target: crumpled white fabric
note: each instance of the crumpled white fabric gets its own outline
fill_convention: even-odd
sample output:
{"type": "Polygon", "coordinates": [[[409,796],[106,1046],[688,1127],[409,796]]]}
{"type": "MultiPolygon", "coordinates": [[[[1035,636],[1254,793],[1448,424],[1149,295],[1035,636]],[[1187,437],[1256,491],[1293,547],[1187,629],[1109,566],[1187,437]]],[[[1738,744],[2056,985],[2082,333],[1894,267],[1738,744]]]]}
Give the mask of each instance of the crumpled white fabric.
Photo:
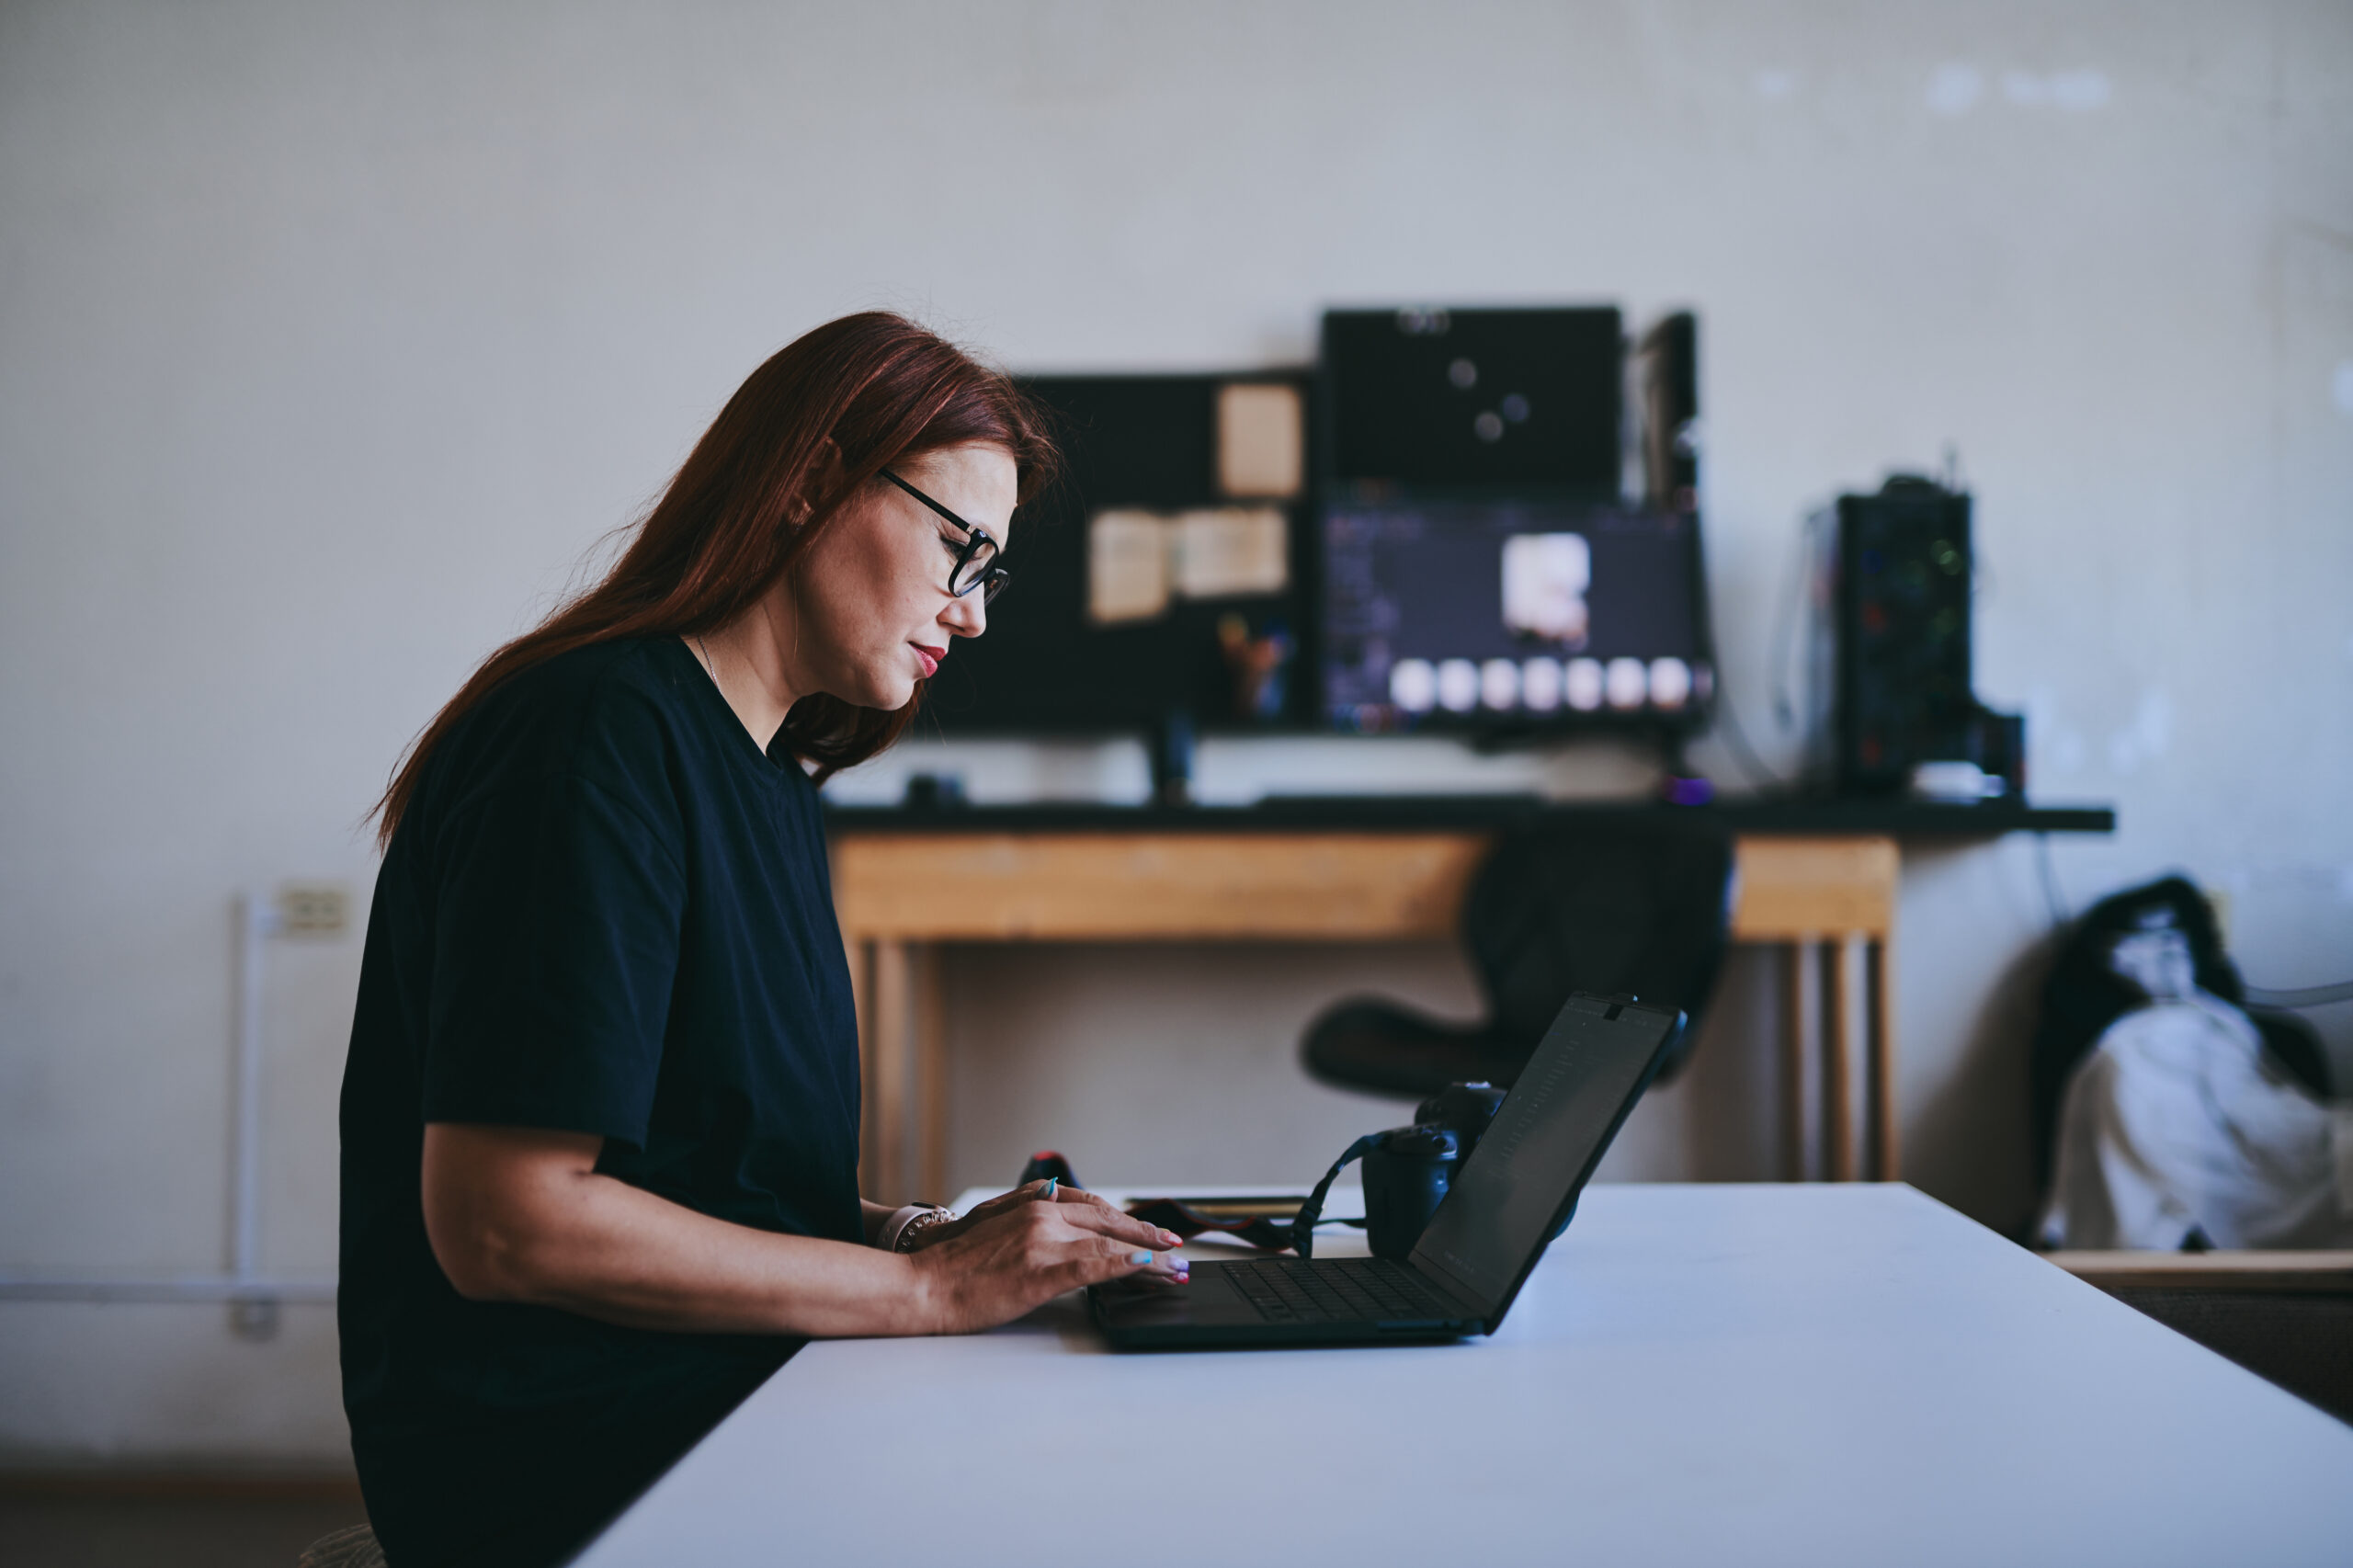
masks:
{"type": "Polygon", "coordinates": [[[2242,1011],[2194,988],[2185,996],[2155,1002],[2116,1019],[2073,1074],[2062,1106],[2052,1199],[2040,1229],[2046,1247],[2179,1249],[2195,1230],[2214,1248],[2353,1247],[2353,1107],[2325,1105],[2264,1059],[2259,1033],[2242,1011]]]}

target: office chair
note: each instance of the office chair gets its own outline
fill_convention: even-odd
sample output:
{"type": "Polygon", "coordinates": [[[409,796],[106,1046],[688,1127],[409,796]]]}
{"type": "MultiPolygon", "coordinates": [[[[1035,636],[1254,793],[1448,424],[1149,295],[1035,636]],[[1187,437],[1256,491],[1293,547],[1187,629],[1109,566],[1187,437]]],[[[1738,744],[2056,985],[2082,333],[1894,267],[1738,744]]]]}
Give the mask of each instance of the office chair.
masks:
{"type": "Polygon", "coordinates": [[[1681,1007],[1692,1020],[1661,1073],[1661,1082],[1681,1069],[1726,947],[1733,865],[1730,835],[1716,820],[1662,808],[1656,811],[1565,814],[1505,832],[1472,882],[1461,918],[1461,939],[1480,975],[1488,1006],[1488,1020],[1473,1027],[1451,1026],[1381,998],[1350,998],[1320,1015],[1302,1039],[1302,1060],[1312,1077],[1337,1086],[1407,1097],[1424,1096],[1460,1080],[1511,1085],[1571,991],[1632,995],[1681,1007]]]}

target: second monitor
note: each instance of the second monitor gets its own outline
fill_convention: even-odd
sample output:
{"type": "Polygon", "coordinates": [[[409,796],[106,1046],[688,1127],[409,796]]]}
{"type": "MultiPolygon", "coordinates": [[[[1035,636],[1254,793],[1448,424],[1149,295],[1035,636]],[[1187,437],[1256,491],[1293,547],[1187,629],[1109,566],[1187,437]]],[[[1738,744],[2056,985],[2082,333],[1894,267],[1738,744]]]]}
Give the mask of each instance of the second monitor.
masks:
{"type": "Polygon", "coordinates": [[[1321,513],[1323,679],[1325,720],[1343,730],[1552,730],[1608,725],[1683,729],[1701,722],[1714,691],[1714,674],[1697,519],[1686,514],[1573,503],[1436,501],[1330,505],[1321,513]]]}

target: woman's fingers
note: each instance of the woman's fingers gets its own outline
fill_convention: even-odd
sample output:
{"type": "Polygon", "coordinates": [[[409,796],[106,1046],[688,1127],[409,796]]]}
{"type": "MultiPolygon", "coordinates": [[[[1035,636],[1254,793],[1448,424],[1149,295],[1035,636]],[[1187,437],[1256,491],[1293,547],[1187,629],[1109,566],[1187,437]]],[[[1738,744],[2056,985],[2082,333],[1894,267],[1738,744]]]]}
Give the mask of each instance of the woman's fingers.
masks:
{"type": "Polygon", "coordinates": [[[1058,1215],[1074,1225],[1095,1231],[1117,1240],[1133,1242],[1151,1248],[1167,1249],[1181,1244],[1181,1236],[1137,1219],[1096,1194],[1063,1187],[1055,1196],[1058,1215]]]}
{"type": "Polygon", "coordinates": [[[976,1223],[953,1239],[915,1256],[957,1282],[948,1287],[944,1327],[959,1330],[984,1327],[1017,1317],[1064,1291],[1130,1277],[1165,1286],[1186,1278],[1189,1265],[1174,1250],[1181,1239],[1098,1202],[1069,1203],[1025,1200],[987,1217],[975,1210],[976,1223]]]}
{"type": "Polygon", "coordinates": [[[1032,1203],[1051,1203],[1056,1216],[1079,1228],[1143,1246],[1165,1250],[1181,1244],[1181,1236],[1134,1219],[1097,1194],[1063,1185],[1051,1178],[1026,1186],[974,1208],[973,1217],[984,1217],[1032,1203]]]}
{"type": "Polygon", "coordinates": [[[1090,1205],[1058,1204],[1056,1216],[1076,1228],[1090,1231],[1118,1242],[1163,1251],[1181,1245],[1183,1239],[1175,1233],[1142,1221],[1098,1199],[1090,1205]]]}
{"type": "Polygon", "coordinates": [[[1074,1246],[1064,1289],[1074,1289],[1130,1278],[1151,1278],[1167,1283],[1185,1278],[1189,1265],[1181,1256],[1098,1237],[1074,1246]]]}
{"type": "Polygon", "coordinates": [[[1055,1235],[1076,1232],[1101,1238],[1106,1244],[1132,1252],[1163,1253],[1181,1244],[1182,1238],[1171,1232],[1143,1222],[1101,1201],[1030,1206],[1028,1218],[1034,1226],[1049,1227],[1055,1235]]]}
{"type": "Polygon", "coordinates": [[[1013,1211],[1040,1200],[1058,1200],[1072,1190],[1046,1180],[1023,1185],[1010,1191],[975,1204],[964,1216],[969,1220],[979,1221],[1013,1211]]]}
{"type": "Polygon", "coordinates": [[[1142,1272],[1171,1276],[1187,1267],[1170,1256],[1182,1240],[1173,1233],[1146,1225],[1105,1204],[1033,1206],[1028,1215],[1029,1255],[1047,1273],[1060,1276],[1059,1289],[1065,1290],[1142,1272]]]}
{"type": "Polygon", "coordinates": [[[1054,1177],[1023,1189],[1034,1200],[1051,1201],[1066,1207],[1097,1209],[1118,1212],[1121,1211],[1099,1195],[1061,1182],[1054,1177]]]}

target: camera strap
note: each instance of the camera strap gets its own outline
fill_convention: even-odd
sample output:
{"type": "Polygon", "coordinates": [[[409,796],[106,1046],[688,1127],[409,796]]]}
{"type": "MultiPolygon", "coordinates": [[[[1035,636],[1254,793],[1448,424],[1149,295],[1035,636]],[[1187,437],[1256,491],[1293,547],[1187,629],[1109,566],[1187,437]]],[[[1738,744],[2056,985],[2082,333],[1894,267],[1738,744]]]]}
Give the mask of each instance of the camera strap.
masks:
{"type": "Polygon", "coordinates": [[[1374,1149],[1387,1134],[1377,1132],[1365,1135],[1353,1142],[1324,1175],[1298,1211],[1290,1228],[1289,1242],[1299,1257],[1309,1258],[1313,1256],[1313,1234],[1330,1187],[1345,1167],[1374,1149]]]}
{"type": "Polygon", "coordinates": [[[1236,1220],[1208,1215],[1176,1199],[1160,1198],[1131,1201],[1124,1211],[1135,1218],[1173,1232],[1188,1240],[1202,1234],[1216,1233],[1266,1251],[1280,1251],[1291,1244],[1290,1222],[1259,1215],[1236,1220]]]}

